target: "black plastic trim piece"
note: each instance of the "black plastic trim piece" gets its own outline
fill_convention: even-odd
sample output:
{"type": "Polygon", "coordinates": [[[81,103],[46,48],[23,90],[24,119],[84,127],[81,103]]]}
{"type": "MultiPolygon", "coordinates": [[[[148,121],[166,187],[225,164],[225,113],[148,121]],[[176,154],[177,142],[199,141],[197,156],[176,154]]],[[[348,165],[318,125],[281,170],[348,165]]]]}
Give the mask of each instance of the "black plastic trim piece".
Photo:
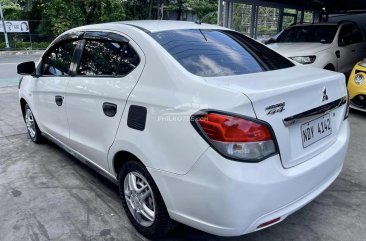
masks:
{"type": "Polygon", "coordinates": [[[127,123],[128,127],[141,131],[143,131],[145,128],[146,123],[147,111],[146,107],[135,105],[131,105],[129,109],[127,123]]]}
{"type": "Polygon", "coordinates": [[[35,62],[33,61],[27,61],[29,62],[24,62],[17,65],[17,74],[22,75],[31,75],[35,73],[36,69],[35,62]]]}
{"type": "Polygon", "coordinates": [[[83,31],[74,31],[76,32],[72,32],[65,34],[64,34],[57,38],[56,39],[53,44],[52,46],[54,46],[59,43],[65,41],[81,39],[84,33],[83,31]]]}
{"type": "Polygon", "coordinates": [[[366,74],[366,71],[356,69],[355,72],[355,74],[362,73],[366,74]]]}
{"type": "Polygon", "coordinates": [[[117,105],[113,103],[105,102],[104,102],[102,106],[103,111],[106,116],[110,117],[114,117],[116,115],[117,111],[117,105]]]}
{"type": "Polygon", "coordinates": [[[194,128],[198,133],[210,146],[212,148],[218,153],[225,158],[234,161],[242,162],[247,163],[257,163],[269,158],[278,154],[281,160],[281,156],[276,137],[273,129],[269,123],[255,118],[229,112],[210,109],[205,109],[197,112],[191,116],[190,121],[192,125],[194,128]],[[197,122],[197,119],[206,114],[211,114],[209,113],[213,113],[220,114],[235,117],[241,118],[266,126],[270,132],[275,146],[275,151],[274,153],[264,157],[260,159],[246,160],[229,156],[226,155],[220,152],[212,143],[209,138],[205,133],[197,122]]]}
{"type": "Polygon", "coordinates": [[[55,102],[57,106],[62,106],[64,97],[63,97],[59,95],[55,96],[55,102]]]}
{"type": "Polygon", "coordinates": [[[121,43],[128,43],[129,41],[128,39],[119,34],[118,34],[111,32],[93,31],[89,31],[85,32],[82,38],[84,39],[91,40],[100,40],[109,41],[113,41],[121,43]]]}
{"type": "Polygon", "coordinates": [[[21,86],[24,76],[20,78],[18,85],[18,89],[22,88],[21,87],[21,86]]]}

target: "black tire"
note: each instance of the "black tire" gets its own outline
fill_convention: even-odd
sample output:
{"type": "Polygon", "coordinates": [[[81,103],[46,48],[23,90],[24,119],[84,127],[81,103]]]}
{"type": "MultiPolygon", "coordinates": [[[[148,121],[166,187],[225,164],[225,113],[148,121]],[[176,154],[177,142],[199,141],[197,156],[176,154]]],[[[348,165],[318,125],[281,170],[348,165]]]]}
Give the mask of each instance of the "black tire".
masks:
{"type": "Polygon", "coordinates": [[[145,167],[139,162],[131,160],[125,163],[122,167],[119,174],[119,184],[120,196],[122,200],[122,204],[125,211],[130,221],[139,233],[148,238],[153,240],[161,238],[166,236],[174,230],[176,223],[170,218],[166,207],[162,197],[155,183],[145,167]],[[145,178],[151,188],[153,194],[155,205],[155,218],[151,226],[147,227],[143,226],[136,221],[129,208],[127,205],[124,189],[124,185],[125,177],[132,172],[137,173],[145,178]]]}
{"type": "Polygon", "coordinates": [[[30,113],[34,121],[34,134],[32,133],[31,132],[29,128],[27,127],[28,134],[31,139],[34,143],[41,143],[43,139],[41,132],[31,110],[28,104],[25,104],[24,111],[24,119],[27,125],[27,112],[30,111],[30,113]]]}

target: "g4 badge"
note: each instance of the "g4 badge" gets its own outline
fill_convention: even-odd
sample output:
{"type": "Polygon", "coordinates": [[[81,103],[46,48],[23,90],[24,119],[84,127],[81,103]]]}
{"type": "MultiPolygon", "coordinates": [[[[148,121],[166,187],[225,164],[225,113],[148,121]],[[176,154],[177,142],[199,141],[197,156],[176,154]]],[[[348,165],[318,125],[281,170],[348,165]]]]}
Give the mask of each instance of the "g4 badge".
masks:
{"type": "Polygon", "coordinates": [[[285,109],[285,102],[281,102],[283,103],[279,103],[277,104],[271,105],[265,108],[265,110],[268,116],[269,115],[274,115],[274,114],[283,112],[285,109]]]}

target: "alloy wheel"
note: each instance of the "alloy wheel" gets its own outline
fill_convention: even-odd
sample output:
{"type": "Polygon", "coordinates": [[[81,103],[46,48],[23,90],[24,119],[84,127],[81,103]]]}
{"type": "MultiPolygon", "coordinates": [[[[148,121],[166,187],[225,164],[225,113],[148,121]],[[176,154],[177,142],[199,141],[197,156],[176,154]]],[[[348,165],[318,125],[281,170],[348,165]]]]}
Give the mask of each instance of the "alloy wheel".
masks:
{"type": "Polygon", "coordinates": [[[154,195],[152,189],[149,184],[145,177],[139,173],[134,171],[129,173],[125,176],[124,183],[124,194],[127,205],[129,210],[137,223],[144,227],[149,227],[154,223],[155,219],[155,211],[156,209],[154,195]]]}
{"type": "Polygon", "coordinates": [[[36,134],[36,127],[34,117],[31,110],[29,108],[27,109],[26,110],[25,120],[28,131],[31,137],[34,138],[36,134]]]}

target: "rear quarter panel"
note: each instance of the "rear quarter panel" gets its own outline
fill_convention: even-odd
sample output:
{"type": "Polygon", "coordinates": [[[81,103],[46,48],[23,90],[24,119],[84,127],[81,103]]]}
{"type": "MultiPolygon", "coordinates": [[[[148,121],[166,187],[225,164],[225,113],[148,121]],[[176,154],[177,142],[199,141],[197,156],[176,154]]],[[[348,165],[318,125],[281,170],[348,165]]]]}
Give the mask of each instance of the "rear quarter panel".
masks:
{"type": "Polygon", "coordinates": [[[248,98],[240,92],[209,84],[200,77],[191,74],[187,71],[154,40],[144,32],[139,33],[132,37],[140,46],[146,56],[146,64],[138,83],[129,97],[115,141],[110,151],[109,159],[113,164],[113,158],[115,153],[122,150],[130,152],[136,156],[148,167],[178,174],[186,174],[209,146],[193,127],[190,121],[191,115],[200,110],[210,108],[255,117],[251,104],[248,98]],[[147,118],[144,132],[127,127],[128,112],[131,105],[143,106],[147,108],[147,118]]]}

